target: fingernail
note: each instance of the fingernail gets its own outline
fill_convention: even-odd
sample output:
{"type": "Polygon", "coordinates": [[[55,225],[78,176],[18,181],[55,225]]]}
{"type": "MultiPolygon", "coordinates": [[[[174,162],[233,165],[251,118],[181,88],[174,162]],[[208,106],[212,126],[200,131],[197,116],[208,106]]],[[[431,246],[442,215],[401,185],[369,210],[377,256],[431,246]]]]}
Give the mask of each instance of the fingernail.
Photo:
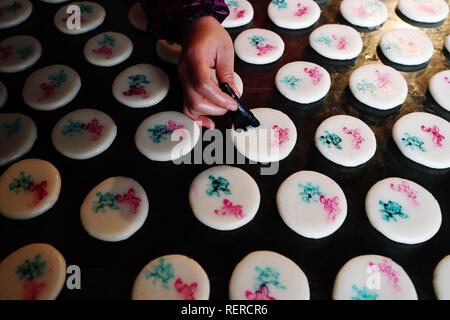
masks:
{"type": "Polygon", "coordinates": [[[233,111],[237,110],[238,107],[237,104],[230,104],[232,105],[228,105],[227,108],[228,110],[233,111]]]}

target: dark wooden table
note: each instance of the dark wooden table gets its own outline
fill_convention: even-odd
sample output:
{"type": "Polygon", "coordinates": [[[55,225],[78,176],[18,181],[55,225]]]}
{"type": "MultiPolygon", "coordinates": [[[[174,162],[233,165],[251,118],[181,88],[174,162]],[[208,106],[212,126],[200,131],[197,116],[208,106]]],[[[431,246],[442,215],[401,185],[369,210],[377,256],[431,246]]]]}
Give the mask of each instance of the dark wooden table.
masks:
{"type": "MultiPolygon", "coordinates": [[[[16,28],[0,31],[0,39],[17,34],[28,34],[40,39],[44,53],[37,64],[24,72],[0,75],[9,90],[9,100],[0,112],[19,112],[29,115],[38,125],[38,141],[25,158],[35,157],[49,160],[61,171],[62,183],[60,199],[50,211],[30,221],[15,221],[0,217],[0,260],[22,246],[37,242],[51,243],[65,256],[68,265],[79,265],[82,272],[82,290],[71,290],[64,288],[58,299],[129,299],[134,280],[144,265],[158,256],[175,253],[185,254],[197,260],[208,273],[211,283],[211,300],[228,299],[228,281],[235,265],[248,253],[255,250],[273,250],[290,258],[302,268],[309,280],[312,299],[330,299],[335,276],[342,265],[351,258],[364,254],[378,254],[390,257],[406,269],[416,287],[420,299],[433,299],[432,274],[438,261],[450,252],[450,174],[413,165],[400,155],[391,138],[392,124],[402,116],[415,110],[436,113],[436,109],[426,100],[427,82],[432,75],[450,67],[450,63],[442,50],[445,36],[450,33],[449,19],[440,27],[422,30],[430,37],[435,47],[435,52],[427,68],[416,72],[402,73],[408,81],[409,91],[407,100],[399,111],[388,117],[375,117],[351,106],[346,94],[349,75],[358,66],[379,61],[376,50],[382,31],[406,25],[395,13],[396,1],[385,0],[391,16],[380,30],[362,34],[364,46],[355,66],[339,67],[319,63],[329,71],[332,77],[331,90],[320,106],[304,108],[283,98],[275,89],[274,78],[279,68],[288,62],[300,60],[314,61],[307,48],[309,32],[283,30],[273,25],[267,16],[268,0],[252,0],[256,15],[250,26],[230,32],[233,38],[242,30],[249,27],[268,28],[278,33],[285,40],[286,50],[280,61],[267,66],[255,66],[236,61],[236,70],[244,81],[243,102],[249,106],[278,108],[291,117],[298,129],[298,141],[291,155],[280,163],[279,173],[274,176],[259,176],[259,165],[238,165],[254,176],[262,196],[259,212],[251,223],[235,231],[221,232],[208,228],[196,220],[189,207],[187,197],[190,181],[208,165],[177,165],[150,161],[138,152],[134,144],[134,134],[142,120],[152,114],[165,110],[181,110],[182,97],[175,67],[161,62],[155,55],[155,40],[148,34],[135,30],[128,22],[127,15],[133,1],[115,1],[97,0],[105,7],[107,14],[104,24],[96,30],[77,36],[64,35],[54,28],[53,15],[60,6],[34,1],[34,10],[30,19],[16,28]],[[390,241],[371,227],[364,211],[365,195],[371,186],[381,179],[393,176],[403,177],[417,182],[434,194],[440,204],[443,216],[442,226],[438,234],[426,243],[415,245],[403,245],[390,241]],[[293,173],[303,169],[320,171],[340,184],[347,197],[348,213],[345,223],[336,233],[322,240],[305,239],[292,231],[282,222],[276,209],[275,194],[281,182],[293,173]],[[89,236],[80,223],[79,210],[84,197],[97,184],[110,176],[128,176],[139,181],[147,191],[150,202],[149,216],[143,227],[128,240],[117,243],[102,242],[89,236]],[[90,160],[76,161],[64,157],[53,148],[50,138],[51,129],[62,116],[81,107],[97,108],[109,114],[118,126],[118,136],[112,146],[104,153],[90,160]],[[313,140],[316,128],[325,118],[338,114],[348,114],[361,118],[375,131],[378,144],[377,154],[366,165],[351,169],[340,167],[324,159],[315,148],[313,140]],[[51,112],[33,110],[24,104],[21,93],[25,78],[36,69],[55,63],[67,64],[78,71],[82,79],[82,90],[69,105],[51,112]],[[137,63],[149,63],[161,66],[170,76],[171,88],[168,96],[157,106],[140,110],[127,108],[114,100],[111,93],[112,82],[119,72],[137,63]],[[105,31],[117,31],[127,34],[136,45],[131,58],[117,67],[106,68],[93,66],[85,60],[82,53],[85,42],[94,35],[105,31]]],[[[340,22],[339,1],[322,1],[322,15],[317,25],[340,22]]],[[[230,125],[230,118],[217,119],[218,126],[222,131],[230,125]]]]}

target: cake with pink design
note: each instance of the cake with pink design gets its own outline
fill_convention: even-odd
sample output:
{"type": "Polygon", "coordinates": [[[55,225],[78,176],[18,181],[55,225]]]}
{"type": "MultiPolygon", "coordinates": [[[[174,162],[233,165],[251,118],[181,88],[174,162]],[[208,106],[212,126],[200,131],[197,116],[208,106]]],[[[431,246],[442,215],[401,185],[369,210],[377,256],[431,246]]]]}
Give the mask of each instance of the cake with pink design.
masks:
{"type": "Polygon", "coordinates": [[[344,19],[353,25],[366,28],[375,28],[379,27],[384,24],[388,17],[388,11],[386,5],[382,2],[378,0],[345,0],[341,2],[340,8],[340,12],[344,19]]]}
{"type": "Polygon", "coordinates": [[[274,32],[266,29],[255,28],[249,29],[242,32],[237,36],[234,42],[235,54],[243,61],[251,64],[255,64],[259,65],[264,64],[268,64],[276,61],[282,57],[285,46],[281,37],[274,32]]]}
{"type": "Polygon", "coordinates": [[[362,39],[359,33],[353,28],[345,25],[337,24],[326,24],[317,28],[310,34],[309,41],[310,46],[321,56],[331,60],[342,61],[349,61],[353,62],[359,55],[362,51],[363,45],[362,39]]]}
{"type": "Polygon", "coordinates": [[[332,296],[334,300],[418,300],[417,293],[413,283],[404,269],[390,258],[378,255],[363,255],[351,259],[340,269],[335,279],[332,296]]]}
{"type": "Polygon", "coordinates": [[[321,10],[318,4],[312,0],[272,0],[268,6],[267,12],[269,17],[274,24],[280,27],[288,29],[304,29],[312,26],[317,22],[321,14],[321,10]]]}
{"type": "Polygon", "coordinates": [[[448,1],[442,0],[398,0],[398,9],[403,15],[412,20],[423,23],[438,23],[443,22],[446,18],[449,12],[449,8],[448,1]]]}
{"type": "Polygon", "coordinates": [[[382,64],[368,64],[360,67],[353,71],[349,79],[349,87],[352,94],[357,100],[366,106],[379,110],[387,110],[396,108],[402,105],[407,97],[408,91],[408,86],[406,81],[402,74],[393,68],[382,64]]]}
{"type": "Polygon", "coordinates": [[[377,146],[375,135],[369,126],[359,119],[348,115],[338,115],[327,118],[323,121],[316,130],[315,139],[315,144],[320,153],[326,158],[331,161],[345,167],[355,167],[363,164],[370,160],[375,154],[377,146]]]}
{"type": "Polygon", "coordinates": [[[260,202],[260,194],[258,186],[251,176],[241,169],[234,167],[221,165],[212,167],[200,173],[192,182],[189,191],[189,202],[194,216],[202,223],[211,228],[218,230],[233,230],[241,227],[250,222],[255,216],[258,210],[260,202]]]}
{"type": "Polygon", "coordinates": [[[392,129],[392,133],[393,139],[401,153],[407,158],[421,165],[434,169],[446,169],[450,168],[450,123],[446,120],[430,113],[422,112],[414,112],[405,115],[396,121],[392,129]]]}
{"type": "Polygon", "coordinates": [[[295,125],[291,119],[285,114],[279,110],[268,108],[255,108],[250,110],[260,122],[260,126],[256,128],[249,127],[246,132],[245,130],[236,131],[233,126],[231,132],[231,138],[238,152],[250,160],[262,163],[268,163],[282,160],[288,156],[295,146],[297,139],[297,130],[295,125]]]}
{"type": "Polygon", "coordinates": [[[301,268],[292,260],[278,253],[271,251],[254,251],[247,255],[236,265],[231,276],[229,284],[229,294],[230,300],[310,300],[310,292],[308,280],[301,268]]]}
{"type": "Polygon", "coordinates": [[[429,81],[429,89],[430,93],[433,98],[441,107],[450,112],[450,70],[446,70],[438,73],[432,76],[429,81]]]}
{"type": "Polygon", "coordinates": [[[230,12],[229,16],[221,23],[224,28],[234,28],[243,26],[249,24],[252,20],[254,15],[254,11],[252,5],[249,1],[245,0],[225,0],[230,12]]]}
{"type": "Polygon", "coordinates": [[[317,64],[301,61],[295,61],[287,64],[280,68],[275,77],[275,85],[282,95],[292,101],[302,104],[309,104],[320,100],[326,96],[330,89],[331,85],[331,78],[327,70],[317,64]]]}
{"type": "Polygon", "coordinates": [[[347,215],[347,201],[344,193],[337,183],[330,178],[320,173],[312,171],[300,171],[290,176],[280,185],[276,197],[276,201],[279,214],[288,227],[298,234],[308,238],[317,239],[326,237],[337,231],[344,222],[347,215]]]}
{"type": "Polygon", "coordinates": [[[371,224],[375,229],[388,238],[396,242],[407,244],[415,244],[424,242],[432,238],[439,231],[442,221],[442,216],[439,204],[432,194],[427,190],[415,182],[401,178],[388,178],[379,181],[368,191],[365,202],[365,207],[367,216],[371,224]]]}
{"type": "Polygon", "coordinates": [[[137,276],[132,289],[131,300],[208,300],[210,293],[210,284],[207,273],[196,261],[186,256],[177,254],[172,254],[156,258],[148,263],[137,276]]]}

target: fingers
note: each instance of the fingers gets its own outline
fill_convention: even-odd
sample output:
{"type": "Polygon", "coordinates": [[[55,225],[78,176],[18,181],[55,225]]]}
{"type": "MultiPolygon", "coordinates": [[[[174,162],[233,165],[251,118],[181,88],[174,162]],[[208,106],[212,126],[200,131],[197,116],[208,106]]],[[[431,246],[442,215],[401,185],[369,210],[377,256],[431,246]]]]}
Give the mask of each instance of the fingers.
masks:
{"type": "Polygon", "coordinates": [[[215,125],[213,121],[209,118],[205,116],[197,114],[189,109],[186,105],[183,108],[183,112],[189,117],[196,122],[201,126],[205,127],[209,129],[214,129],[215,127],[215,125]]]}
{"type": "Polygon", "coordinates": [[[192,71],[195,76],[193,86],[196,91],[211,102],[217,106],[222,108],[226,110],[236,110],[237,106],[236,102],[228,95],[223,92],[214,81],[211,74],[211,68],[207,64],[203,63],[198,63],[193,66],[195,70],[192,71]]]}

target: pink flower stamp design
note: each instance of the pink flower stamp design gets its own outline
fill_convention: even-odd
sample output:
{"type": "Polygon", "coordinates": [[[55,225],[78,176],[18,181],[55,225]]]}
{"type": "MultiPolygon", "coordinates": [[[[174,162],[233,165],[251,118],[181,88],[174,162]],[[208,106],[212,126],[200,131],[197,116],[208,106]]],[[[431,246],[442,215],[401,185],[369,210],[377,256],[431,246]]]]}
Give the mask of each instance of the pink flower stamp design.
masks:
{"type": "Polygon", "coordinates": [[[339,37],[335,35],[332,35],[333,41],[334,39],[336,41],[336,45],[337,49],[341,50],[345,50],[348,44],[348,43],[347,39],[343,36],[339,37]]]}
{"type": "Polygon", "coordinates": [[[316,85],[320,82],[323,76],[323,73],[321,73],[318,67],[315,67],[311,69],[307,68],[304,68],[304,72],[307,73],[312,80],[313,84],[316,85]]]}
{"type": "Polygon", "coordinates": [[[221,216],[227,216],[225,215],[233,216],[238,219],[241,219],[245,217],[242,210],[242,205],[233,205],[233,203],[229,200],[224,198],[223,202],[223,206],[218,210],[214,210],[214,214],[221,216]]]}
{"type": "Polygon", "coordinates": [[[432,140],[436,147],[442,147],[442,140],[446,139],[444,138],[446,137],[439,133],[439,128],[435,125],[432,127],[427,127],[423,125],[421,127],[421,131],[432,134],[433,137],[432,140]]]}
{"type": "Polygon", "coordinates": [[[23,286],[22,285],[23,290],[23,294],[22,299],[25,300],[36,300],[40,292],[45,288],[46,284],[42,282],[37,283],[33,281],[32,282],[29,276],[24,279],[23,286]]]}
{"type": "Polygon", "coordinates": [[[278,125],[274,125],[272,129],[274,138],[276,140],[272,142],[273,147],[274,146],[280,146],[285,142],[289,140],[288,133],[289,135],[289,128],[287,128],[283,129],[278,127],[278,125]]]}
{"type": "Polygon", "coordinates": [[[298,3],[297,6],[297,10],[294,14],[295,16],[300,17],[308,13],[309,9],[309,7],[307,6],[302,6],[301,3],[298,3]]]}
{"type": "Polygon", "coordinates": [[[403,46],[407,52],[407,53],[412,54],[416,54],[418,51],[418,47],[414,40],[412,39],[407,40],[402,38],[398,38],[399,41],[403,46]]]}
{"type": "Polygon", "coordinates": [[[324,204],[324,209],[327,213],[328,215],[327,217],[328,221],[334,221],[337,216],[342,211],[339,207],[339,203],[338,202],[339,198],[336,196],[332,198],[328,198],[323,195],[321,195],[319,199],[320,203],[324,204]]]}
{"type": "Polygon", "coordinates": [[[134,189],[130,188],[127,193],[126,193],[122,195],[116,195],[116,201],[119,203],[124,203],[128,204],[130,208],[130,212],[133,214],[136,214],[141,201],[141,199],[137,197],[136,198],[136,193],[134,189]]]}
{"type": "Polygon", "coordinates": [[[177,278],[175,282],[174,283],[174,287],[177,292],[181,295],[183,300],[196,300],[194,296],[199,285],[195,282],[189,285],[184,283],[181,278],[177,278]]]}
{"type": "Polygon", "coordinates": [[[391,74],[389,73],[382,73],[378,70],[376,70],[375,73],[378,79],[377,87],[380,88],[378,89],[384,88],[390,84],[392,84],[392,82],[390,79],[391,74]]]}
{"type": "Polygon", "coordinates": [[[450,78],[446,76],[444,77],[444,81],[448,84],[450,84],[450,78]]]}
{"type": "Polygon", "coordinates": [[[420,3],[416,4],[413,6],[417,9],[425,12],[432,15],[436,14],[436,13],[435,9],[430,5],[422,2],[420,3]]]}
{"type": "Polygon", "coordinates": [[[396,291],[401,291],[401,288],[399,284],[399,280],[397,272],[394,270],[387,260],[388,259],[384,259],[382,263],[380,263],[377,265],[371,262],[369,262],[369,266],[374,267],[378,270],[377,271],[387,276],[388,279],[391,283],[396,291]]]}
{"type": "Polygon", "coordinates": [[[234,14],[234,19],[240,19],[244,17],[246,11],[242,9],[243,10],[237,9],[239,8],[234,7],[232,11],[234,14]]]}
{"type": "Polygon", "coordinates": [[[7,60],[12,54],[12,45],[11,45],[4,47],[0,47],[0,60],[3,61],[7,60]]]}
{"type": "Polygon", "coordinates": [[[276,300],[275,298],[270,296],[268,287],[265,285],[261,285],[260,289],[254,292],[247,290],[246,290],[245,294],[247,299],[250,300],[276,300]]]}
{"type": "Polygon", "coordinates": [[[361,136],[360,131],[358,128],[354,129],[350,129],[346,127],[343,127],[343,132],[353,137],[352,143],[352,147],[359,150],[360,148],[360,144],[366,140],[361,136]]]}
{"type": "Polygon", "coordinates": [[[417,196],[417,191],[412,189],[406,181],[402,181],[401,184],[393,185],[395,184],[390,183],[390,188],[394,191],[398,192],[402,192],[406,195],[408,200],[415,206],[419,206],[420,205],[418,201],[416,200],[417,196]]]}

